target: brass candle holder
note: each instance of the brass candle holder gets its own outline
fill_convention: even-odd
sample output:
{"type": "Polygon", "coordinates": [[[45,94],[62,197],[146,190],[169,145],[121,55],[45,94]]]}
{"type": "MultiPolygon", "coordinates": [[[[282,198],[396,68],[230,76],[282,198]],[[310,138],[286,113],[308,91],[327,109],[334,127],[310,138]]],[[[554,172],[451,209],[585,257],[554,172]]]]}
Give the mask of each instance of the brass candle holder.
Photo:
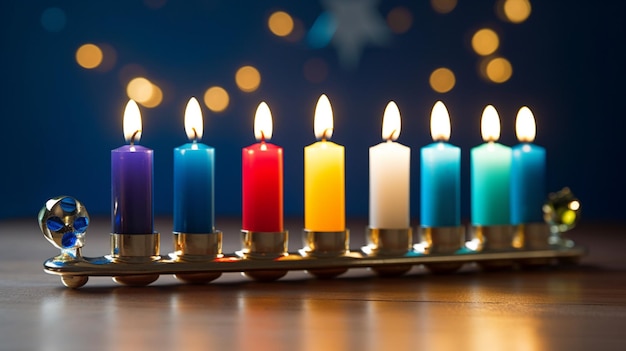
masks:
{"type": "MultiPolygon", "coordinates": [[[[482,251],[493,252],[519,250],[523,248],[524,244],[523,237],[519,232],[515,230],[515,226],[511,225],[490,225],[486,226],[476,225],[471,225],[470,230],[471,242],[475,243],[477,249],[482,251]]],[[[500,260],[496,261],[480,263],[486,269],[495,270],[512,267],[515,262],[511,260],[500,260]]]]}
{"type": "MultiPolygon", "coordinates": [[[[169,257],[174,260],[180,262],[199,262],[197,263],[209,262],[217,258],[223,257],[222,248],[223,233],[219,230],[211,233],[185,233],[173,232],[173,240],[174,252],[170,253],[169,257]]],[[[188,273],[183,272],[175,274],[175,277],[184,282],[194,284],[202,284],[207,283],[220,277],[222,272],[212,272],[188,273]]]]}
{"type": "MultiPolygon", "coordinates": [[[[350,233],[349,229],[334,232],[318,231],[303,229],[303,243],[304,247],[300,250],[300,254],[305,257],[318,258],[336,258],[344,256],[349,252],[349,247],[350,233]]],[[[309,269],[307,272],[319,278],[332,278],[340,275],[346,272],[348,268],[342,267],[334,267],[323,269],[309,269]]]]}
{"type": "MultiPolygon", "coordinates": [[[[386,229],[374,228],[368,227],[366,230],[366,243],[368,244],[361,249],[366,255],[373,257],[400,257],[412,254],[413,233],[412,228],[386,229]]],[[[401,264],[392,266],[371,267],[378,274],[384,276],[392,276],[405,274],[412,268],[412,264],[401,264]]]]}
{"type": "MultiPolygon", "coordinates": [[[[288,255],[287,251],[288,247],[288,231],[276,232],[259,232],[242,230],[242,250],[236,254],[246,260],[259,261],[272,261],[288,255]]],[[[275,280],[280,278],[287,274],[287,270],[253,270],[251,271],[244,271],[243,274],[251,278],[258,280],[275,280]]]]}
{"type": "MultiPolygon", "coordinates": [[[[112,233],[110,237],[111,239],[111,258],[112,262],[131,265],[148,263],[160,260],[160,233],[146,234],[120,234],[112,233]]],[[[113,280],[121,284],[130,285],[147,285],[157,280],[160,275],[148,272],[145,274],[131,274],[114,276],[113,280]]]]}
{"type": "Polygon", "coordinates": [[[465,241],[465,231],[461,227],[439,228],[419,228],[419,241],[412,243],[412,229],[390,229],[366,228],[367,245],[355,250],[349,248],[349,231],[331,232],[303,231],[304,247],[296,252],[288,252],[288,232],[262,232],[242,231],[242,249],[234,253],[222,253],[222,232],[196,234],[173,233],[173,251],[167,255],[160,255],[160,234],[111,234],[111,253],[100,257],[86,257],[82,255],[89,219],[86,208],[77,200],[66,195],[48,200],[37,216],[44,238],[60,250],[60,254],[45,261],[43,265],[46,273],[60,276],[62,283],[69,288],[78,288],[86,284],[90,276],[109,276],[120,285],[147,286],[164,274],[172,274],[183,283],[200,284],[208,283],[225,273],[242,273],[250,279],[268,281],[280,279],[290,270],[306,271],[318,278],[333,278],[352,268],[370,268],[380,275],[392,275],[405,274],[412,266],[423,265],[435,273],[456,271],[464,265],[476,263],[485,268],[504,267],[503,263],[524,267],[530,264],[552,265],[576,263],[587,251],[562,235],[564,231],[573,228],[579,207],[573,200],[549,204],[546,224],[528,225],[511,229],[487,227],[475,228],[470,239],[465,241]],[[564,212],[563,206],[570,206],[572,212],[564,212]]]}
{"type": "MultiPolygon", "coordinates": [[[[466,235],[464,226],[434,227],[420,226],[418,229],[418,243],[413,247],[416,251],[431,255],[447,255],[462,254],[466,246],[466,235]]],[[[428,270],[439,273],[448,272],[453,272],[459,269],[463,265],[456,262],[446,262],[442,263],[435,263],[427,265],[428,270]]]]}

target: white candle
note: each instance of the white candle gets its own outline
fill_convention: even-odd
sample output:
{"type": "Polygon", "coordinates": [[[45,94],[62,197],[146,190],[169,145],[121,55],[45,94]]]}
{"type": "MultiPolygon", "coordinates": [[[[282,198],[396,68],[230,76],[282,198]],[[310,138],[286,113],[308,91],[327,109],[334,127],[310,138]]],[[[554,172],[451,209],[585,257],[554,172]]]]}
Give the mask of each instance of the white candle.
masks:
{"type": "Polygon", "coordinates": [[[409,194],[410,184],[410,148],[395,141],[400,134],[401,124],[400,112],[396,104],[392,100],[386,107],[383,118],[382,137],[385,141],[369,148],[369,173],[370,177],[369,190],[369,228],[388,229],[402,229],[410,227],[410,198],[409,194]]]}

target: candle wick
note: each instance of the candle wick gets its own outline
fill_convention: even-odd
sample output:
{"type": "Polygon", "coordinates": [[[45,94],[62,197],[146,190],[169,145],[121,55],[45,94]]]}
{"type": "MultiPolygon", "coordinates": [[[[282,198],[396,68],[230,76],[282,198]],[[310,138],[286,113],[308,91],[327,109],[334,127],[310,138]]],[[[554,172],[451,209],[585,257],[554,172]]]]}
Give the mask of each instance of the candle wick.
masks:
{"type": "Polygon", "coordinates": [[[196,142],[198,139],[198,135],[197,131],[195,127],[192,127],[192,130],[194,134],[193,142],[196,142]]]}
{"type": "Polygon", "coordinates": [[[135,139],[137,136],[137,134],[141,132],[141,130],[137,130],[132,134],[130,142],[130,145],[134,145],[135,141],[135,139]]]}
{"type": "Polygon", "coordinates": [[[325,129],[324,130],[322,136],[322,141],[326,141],[327,137],[327,135],[328,131],[332,131],[334,129],[332,128],[327,128],[325,129]]]}
{"type": "Polygon", "coordinates": [[[396,133],[397,129],[394,129],[387,138],[386,140],[390,142],[392,141],[394,140],[392,140],[395,133],[396,133]]]}
{"type": "Polygon", "coordinates": [[[261,135],[261,142],[264,143],[266,138],[265,139],[265,134],[263,130],[260,131],[261,135]]]}

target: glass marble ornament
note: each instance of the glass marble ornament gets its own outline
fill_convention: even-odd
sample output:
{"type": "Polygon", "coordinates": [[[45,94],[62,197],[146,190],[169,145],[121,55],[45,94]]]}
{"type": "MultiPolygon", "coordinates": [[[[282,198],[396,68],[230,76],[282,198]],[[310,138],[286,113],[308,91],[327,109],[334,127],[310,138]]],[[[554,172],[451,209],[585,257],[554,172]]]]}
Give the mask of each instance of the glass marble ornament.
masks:
{"type": "Polygon", "coordinates": [[[574,244],[560,236],[561,234],[574,228],[579,220],[581,211],[581,204],[568,187],[566,187],[555,193],[550,193],[546,202],[543,206],[544,219],[550,228],[551,236],[549,240],[551,244],[569,247],[574,244]]]}
{"type": "Polygon", "coordinates": [[[543,207],[544,219],[550,226],[552,231],[564,232],[573,229],[580,218],[581,206],[580,201],[576,198],[569,188],[566,187],[559,191],[558,192],[549,194],[549,198],[543,207]]]}
{"type": "Polygon", "coordinates": [[[38,218],[40,228],[45,238],[56,247],[62,250],[61,258],[69,255],[71,259],[81,255],[79,250],[84,244],[85,236],[89,223],[89,216],[87,211],[83,204],[74,198],[69,196],[60,196],[49,199],[39,213],[38,218]]]}

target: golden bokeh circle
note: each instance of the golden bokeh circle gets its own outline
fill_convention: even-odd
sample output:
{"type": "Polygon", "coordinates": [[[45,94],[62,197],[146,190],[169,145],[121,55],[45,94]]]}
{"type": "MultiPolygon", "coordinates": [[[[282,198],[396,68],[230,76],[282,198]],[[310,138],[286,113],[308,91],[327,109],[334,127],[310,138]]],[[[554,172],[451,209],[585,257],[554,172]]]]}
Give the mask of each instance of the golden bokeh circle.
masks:
{"type": "Polygon", "coordinates": [[[258,89],[260,85],[261,81],[261,76],[259,72],[255,67],[251,66],[243,66],[237,70],[235,77],[236,83],[240,90],[244,92],[252,92],[258,89]]]}
{"type": "Polygon", "coordinates": [[[143,104],[151,100],[153,96],[154,92],[154,87],[152,83],[147,79],[143,77],[135,77],[128,83],[126,88],[127,94],[129,98],[134,100],[138,103],[143,104]]]}
{"type": "Polygon", "coordinates": [[[523,22],[530,16],[531,12],[531,5],[529,0],[506,0],[503,5],[503,10],[504,14],[509,21],[513,23],[519,23],[523,22]]]}
{"type": "Polygon", "coordinates": [[[276,35],[282,37],[288,36],[292,32],[294,28],[294,21],[292,17],[287,13],[283,11],[276,11],[269,16],[268,22],[268,26],[271,32],[276,35]]]}
{"type": "Polygon", "coordinates": [[[487,28],[483,28],[479,30],[472,36],[471,43],[473,50],[478,54],[482,56],[486,56],[494,53],[498,49],[499,45],[499,39],[498,35],[494,30],[487,28]]]}
{"type": "Polygon", "coordinates": [[[78,64],[82,67],[88,69],[92,69],[98,67],[102,62],[103,58],[103,54],[101,49],[96,45],[91,43],[87,43],[79,47],[76,52],[75,57],[78,64]]]}
{"type": "Polygon", "coordinates": [[[507,81],[511,78],[513,71],[511,63],[506,59],[502,57],[497,57],[488,61],[485,68],[485,74],[487,78],[491,81],[495,83],[503,83],[507,81]]]}
{"type": "Polygon", "coordinates": [[[152,108],[156,107],[160,105],[163,99],[163,93],[160,87],[155,84],[151,84],[152,86],[152,93],[148,100],[141,102],[142,105],[148,108],[152,108]]]}
{"type": "Polygon", "coordinates": [[[456,83],[456,79],[454,74],[449,68],[441,67],[434,70],[431,74],[429,78],[429,84],[433,90],[439,93],[446,93],[453,89],[456,83]]]}
{"type": "Polygon", "coordinates": [[[215,112],[219,112],[223,111],[228,107],[230,98],[228,92],[223,88],[219,86],[212,86],[205,91],[204,96],[204,103],[211,111],[215,112]]]}

